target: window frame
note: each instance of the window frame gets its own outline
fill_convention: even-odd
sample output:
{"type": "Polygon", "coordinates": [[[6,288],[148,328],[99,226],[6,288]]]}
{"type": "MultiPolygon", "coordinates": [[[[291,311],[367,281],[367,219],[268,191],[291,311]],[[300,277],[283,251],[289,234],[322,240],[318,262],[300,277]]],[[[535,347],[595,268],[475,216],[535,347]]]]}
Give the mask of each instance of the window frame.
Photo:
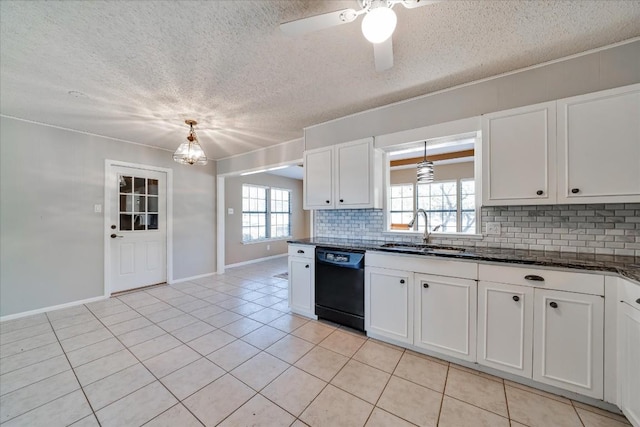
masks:
{"type": "Polygon", "coordinates": [[[242,200],[243,204],[241,209],[242,217],[241,225],[242,243],[247,244],[257,243],[269,241],[284,240],[288,239],[292,237],[292,217],[291,200],[292,190],[284,188],[265,186],[247,183],[242,183],[242,200]],[[265,190],[265,210],[251,211],[252,210],[244,211],[244,190],[247,186],[250,192],[251,187],[265,190]],[[244,225],[244,214],[253,214],[264,215],[265,237],[245,239],[245,229],[252,227],[244,225]],[[280,236],[272,237],[272,214],[283,215],[288,215],[288,232],[286,236],[280,236]],[[273,198],[272,200],[272,190],[286,192],[288,195],[288,211],[272,211],[273,198]]]}

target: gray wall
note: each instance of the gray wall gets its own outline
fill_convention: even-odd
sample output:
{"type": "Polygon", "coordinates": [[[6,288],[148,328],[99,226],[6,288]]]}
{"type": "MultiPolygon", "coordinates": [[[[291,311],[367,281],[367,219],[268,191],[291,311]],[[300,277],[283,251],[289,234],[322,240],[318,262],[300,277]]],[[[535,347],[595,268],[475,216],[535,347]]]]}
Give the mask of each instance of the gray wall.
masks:
{"type": "Polygon", "coordinates": [[[640,40],[626,44],[545,65],[532,69],[488,80],[366,111],[310,127],[305,129],[305,149],[312,149],[367,137],[387,134],[481,115],[488,113],[578,95],[640,82],[640,40]]]}
{"type": "Polygon", "coordinates": [[[234,208],[234,214],[230,215],[226,212],[225,229],[225,264],[228,265],[281,254],[287,253],[287,245],[286,240],[281,240],[247,244],[242,244],[242,184],[251,184],[281,188],[291,190],[292,226],[292,234],[294,238],[302,238],[309,237],[310,224],[309,211],[302,210],[303,200],[303,192],[302,181],[284,177],[263,173],[259,174],[225,178],[225,209],[234,208]],[[267,251],[267,245],[271,247],[267,251]]]}
{"type": "Polygon", "coordinates": [[[173,169],[173,277],[177,279],[215,272],[215,162],[203,167],[190,167],[176,164],[171,159],[171,152],[2,117],[0,125],[0,316],[8,315],[103,295],[104,230],[103,213],[93,213],[94,204],[104,204],[104,187],[105,159],[144,164],[173,169]]]}
{"type": "Polygon", "coordinates": [[[304,147],[304,139],[297,139],[295,140],[286,142],[232,157],[221,159],[217,162],[217,173],[220,175],[227,175],[249,170],[262,168],[262,167],[294,162],[301,161],[303,157],[304,147]]]}

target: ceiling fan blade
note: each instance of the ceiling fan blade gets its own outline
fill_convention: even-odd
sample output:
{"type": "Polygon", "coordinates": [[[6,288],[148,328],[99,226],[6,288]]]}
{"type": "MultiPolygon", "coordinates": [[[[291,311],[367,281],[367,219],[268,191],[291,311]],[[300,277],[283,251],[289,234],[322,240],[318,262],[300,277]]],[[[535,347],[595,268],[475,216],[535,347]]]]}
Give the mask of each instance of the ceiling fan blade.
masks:
{"type": "Polygon", "coordinates": [[[437,3],[443,0],[402,0],[401,3],[405,8],[411,9],[419,7],[437,3]]]}
{"type": "Polygon", "coordinates": [[[296,36],[323,29],[343,24],[354,21],[359,14],[353,9],[346,9],[309,17],[281,24],[280,28],[283,33],[289,36],[296,36]]]}
{"type": "Polygon", "coordinates": [[[385,41],[378,44],[373,44],[374,48],[374,55],[375,65],[376,71],[381,72],[389,69],[393,67],[393,46],[392,37],[390,37],[385,41]]]}

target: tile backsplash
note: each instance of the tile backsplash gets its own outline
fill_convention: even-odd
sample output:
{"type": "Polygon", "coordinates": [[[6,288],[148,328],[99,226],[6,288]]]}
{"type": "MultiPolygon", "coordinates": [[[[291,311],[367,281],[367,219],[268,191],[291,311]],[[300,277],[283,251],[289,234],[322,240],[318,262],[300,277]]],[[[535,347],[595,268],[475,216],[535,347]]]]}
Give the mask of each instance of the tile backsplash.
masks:
{"type": "MultiPolygon", "coordinates": [[[[482,238],[468,238],[456,236],[432,235],[431,243],[449,245],[539,250],[601,254],[640,256],[640,203],[633,204],[605,204],[481,207],[482,229],[482,238]],[[499,222],[501,226],[501,235],[486,235],[486,226],[487,222],[499,222]]],[[[351,210],[320,210],[314,212],[315,237],[324,237],[421,242],[421,236],[405,236],[395,233],[387,233],[384,227],[384,211],[380,209],[353,209],[351,210]]]]}

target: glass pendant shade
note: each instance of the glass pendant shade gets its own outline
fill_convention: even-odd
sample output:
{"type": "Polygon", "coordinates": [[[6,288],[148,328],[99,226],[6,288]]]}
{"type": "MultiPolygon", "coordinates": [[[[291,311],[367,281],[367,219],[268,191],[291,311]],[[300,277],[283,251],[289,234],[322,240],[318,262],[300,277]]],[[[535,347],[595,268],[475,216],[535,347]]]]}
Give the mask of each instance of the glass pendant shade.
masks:
{"type": "Polygon", "coordinates": [[[433,162],[427,160],[426,151],[427,147],[427,143],[425,140],[424,145],[424,160],[417,164],[417,183],[430,183],[434,181],[434,167],[433,162]]]}
{"type": "Polygon", "coordinates": [[[186,123],[190,125],[190,131],[186,141],[179,146],[173,155],[173,160],[177,162],[177,163],[193,165],[206,165],[208,161],[207,157],[199,143],[193,127],[197,122],[190,120],[186,120],[186,123]]]}
{"type": "Polygon", "coordinates": [[[433,182],[434,178],[434,169],[433,162],[426,160],[417,164],[417,183],[428,183],[433,182]]]}
{"type": "Polygon", "coordinates": [[[397,22],[397,17],[394,11],[387,7],[381,6],[367,12],[362,21],[362,32],[366,39],[372,43],[381,43],[387,40],[394,32],[397,22]]]}

